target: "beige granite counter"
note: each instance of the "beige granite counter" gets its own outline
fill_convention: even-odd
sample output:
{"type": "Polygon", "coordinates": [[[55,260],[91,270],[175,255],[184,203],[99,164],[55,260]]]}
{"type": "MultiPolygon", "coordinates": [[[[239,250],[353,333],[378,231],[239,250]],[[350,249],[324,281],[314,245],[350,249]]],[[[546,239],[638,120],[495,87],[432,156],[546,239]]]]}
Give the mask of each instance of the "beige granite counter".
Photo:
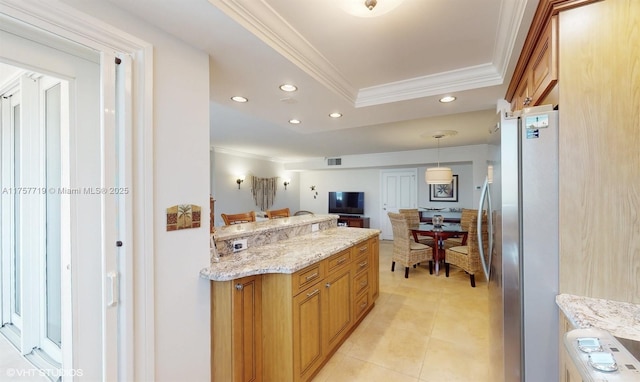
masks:
{"type": "Polygon", "coordinates": [[[556,297],[556,303],[575,328],[586,328],[593,327],[607,331],[617,337],[640,341],[640,304],[636,304],[564,294],[561,294],[556,297]]]}
{"type": "Polygon", "coordinates": [[[234,253],[220,258],[219,262],[212,262],[210,266],[201,270],[200,277],[216,281],[226,281],[252,275],[270,273],[293,273],[303,268],[326,258],[342,250],[375,236],[379,235],[380,231],[376,229],[353,228],[347,227],[336,227],[293,237],[273,243],[255,247],[250,247],[246,250],[234,253]]]}

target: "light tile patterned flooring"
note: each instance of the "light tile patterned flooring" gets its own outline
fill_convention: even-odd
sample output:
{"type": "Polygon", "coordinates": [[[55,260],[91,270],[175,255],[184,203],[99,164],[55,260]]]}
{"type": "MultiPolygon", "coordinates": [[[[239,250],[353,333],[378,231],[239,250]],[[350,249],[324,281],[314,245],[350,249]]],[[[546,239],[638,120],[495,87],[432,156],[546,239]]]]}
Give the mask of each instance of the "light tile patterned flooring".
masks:
{"type": "Polygon", "coordinates": [[[0,381],[15,382],[49,382],[49,379],[42,375],[39,370],[24,358],[20,356],[19,352],[13,346],[4,336],[0,335],[0,381]]]}
{"type": "Polygon", "coordinates": [[[476,275],[476,288],[471,288],[468,275],[456,267],[451,266],[450,278],[446,278],[442,268],[438,276],[430,275],[426,264],[410,269],[409,278],[405,280],[403,267],[396,264],[396,272],[391,272],[392,241],[380,241],[380,296],[374,308],[316,376],[312,382],[377,382],[441,382],[446,381],[489,382],[488,301],[487,285],[482,275],[476,275]]]}
{"type": "MultiPolygon", "coordinates": [[[[439,276],[429,275],[426,264],[410,269],[409,278],[405,280],[403,267],[397,264],[395,273],[390,271],[392,246],[392,241],[380,241],[380,296],[374,308],[316,376],[312,382],[418,382],[446,382],[453,381],[476,382],[488,382],[489,363],[488,354],[488,303],[487,286],[482,277],[476,276],[476,288],[470,288],[468,275],[456,267],[451,267],[450,277],[446,279],[443,268],[439,276]]],[[[16,351],[4,337],[0,336],[0,381],[49,381],[39,375],[32,365],[18,355],[16,351]],[[20,369],[24,376],[16,375],[20,369]]]]}

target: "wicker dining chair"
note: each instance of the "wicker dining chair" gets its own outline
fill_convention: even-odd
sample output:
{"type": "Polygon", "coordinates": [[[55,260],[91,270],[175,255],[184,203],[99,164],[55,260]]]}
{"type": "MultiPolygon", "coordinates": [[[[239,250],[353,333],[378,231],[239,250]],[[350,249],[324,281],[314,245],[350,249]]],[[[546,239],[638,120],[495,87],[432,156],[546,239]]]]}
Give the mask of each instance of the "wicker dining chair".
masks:
{"type": "Polygon", "coordinates": [[[405,278],[408,278],[409,267],[428,261],[430,273],[432,273],[433,265],[433,252],[430,246],[415,242],[411,233],[406,217],[402,214],[389,212],[388,214],[393,230],[393,250],[391,271],[394,273],[396,261],[405,267],[405,278]]]}
{"type": "MultiPolygon", "coordinates": [[[[466,229],[473,218],[477,218],[478,209],[471,209],[463,208],[461,212],[461,216],[460,223],[462,229],[466,229]]],[[[463,239],[463,235],[458,237],[451,237],[443,241],[443,247],[446,249],[459,246],[464,246],[463,239]]]]}
{"type": "Polygon", "coordinates": [[[255,211],[250,211],[250,212],[235,214],[226,214],[222,213],[221,216],[226,225],[230,225],[256,221],[255,211]]]}
{"type": "MultiPolygon", "coordinates": [[[[450,264],[457,266],[469,274],[471,286],[475,288],[475,274],[482,274],[483,271],[481,263],[478,237],[477,222],[477,216],[474,216],[469,222],[467,227],[468,235],[466,245],[453,247],[446,249],[445,254],[445,268],[446,276],[449,277],[449,268],[450,264]]],[[[483,248],[485,252],[488,250],[488,243],[487,220],[483,217],[481,227],[483,248]]]]}
{"type": "Polygon", "coordinates": [[[268,210],[266,211],[266,215],[268,219],[284,218],[290,216],[290,212],[289,208],[285,208],[281,209],[273,210],[268,210]]]}
{"type": "MultiPolygon", "coordinates": [[[[406,217],[409,228],[418,228],[420,221],[420,214],[418,209],[399,209],[398,212],[406,217]]],[[[428,236],[424,235],[419,235],[418,238],[419,243],[431,246],[433,245],[434,241],[433,237],[428,236]]]]}

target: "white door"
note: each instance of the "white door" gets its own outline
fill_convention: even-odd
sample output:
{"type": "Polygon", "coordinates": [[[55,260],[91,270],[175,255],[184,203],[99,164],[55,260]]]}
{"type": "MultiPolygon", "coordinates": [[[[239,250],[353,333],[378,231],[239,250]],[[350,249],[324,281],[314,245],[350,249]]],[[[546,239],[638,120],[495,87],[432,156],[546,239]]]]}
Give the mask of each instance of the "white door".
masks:
{"type": "Polygon", "coordinates": [[[399,169],[395,170],[381,170],[381,210],[380,219],[381,239],[386,240],[393,240],[392,228],[387,215],[388,212],[396,212],[400,209],[407,208],[417,208],[417,169],[399,169]]]}
{"type": "MultiPolygon", "coordinates": [[[[118,225],[115,211],[104,212],[114,208],[116,195],[110,191],[119,184],[113,178],[116,173],[114,131],[115,121],[101,115],[113,114],[115,101],[101,100],[101,70],[115,72],[115,63],[101,63],[97,52],[75,46],[72,54],[65,52],[60,42],[51,43],[31,29],[29,39],[0,30],[0,61],[63,79],[69,93],[58,100],[62,113],[60,119],[60,163],[59,170],[61,187],[43,187],[59,196],[57,211],[60,215],[59,245],[60,279],[60,301],[48,301],[59,305],[61,326],[59,336],[46,336],[47,324],[37,325],[41,333],[36,337],[41,339],[45,348],[60,342],[63,380],[92,380],[113,379],[117,372],[117,348],[111,339],[107,345],[105,339],[118,337],[116,316],[109,311],[117,309],[117,277],[109,278],[107,272],[117,275],[115,256],[115,238],[118,225]],[[73,374],[72,370],[82,370],[82,376],[73,374]]],[[[23,262],[20,272],[22,280],[36,279],[31,268],[26,269],[23,262]]],[[[55,311],[49,311],[51,320],[48,324],[51,330],[58,322],[55,311]]],[[[46,235],[39,235],[44,238],[41,245],[46,247],[46,235]]],[[[34,337],[23,330],[22,336],[34,337]]],[[[31,344],[22,353],[30,351],[31,344]]],[[[45,136],[40,141],[44,147],[45,136]]]]}

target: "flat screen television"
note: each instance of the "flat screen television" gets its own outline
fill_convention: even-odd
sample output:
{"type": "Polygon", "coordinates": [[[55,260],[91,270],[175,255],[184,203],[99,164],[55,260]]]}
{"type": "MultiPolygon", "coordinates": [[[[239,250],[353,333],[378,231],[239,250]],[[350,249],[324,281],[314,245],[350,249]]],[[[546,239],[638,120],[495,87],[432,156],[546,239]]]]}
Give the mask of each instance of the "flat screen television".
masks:
{"type": "Polygon", "coordinates": [[[364,192],[329,192],[328,203],[328,211],[330,214],[353,215],[364,215],[364,192]]]}

